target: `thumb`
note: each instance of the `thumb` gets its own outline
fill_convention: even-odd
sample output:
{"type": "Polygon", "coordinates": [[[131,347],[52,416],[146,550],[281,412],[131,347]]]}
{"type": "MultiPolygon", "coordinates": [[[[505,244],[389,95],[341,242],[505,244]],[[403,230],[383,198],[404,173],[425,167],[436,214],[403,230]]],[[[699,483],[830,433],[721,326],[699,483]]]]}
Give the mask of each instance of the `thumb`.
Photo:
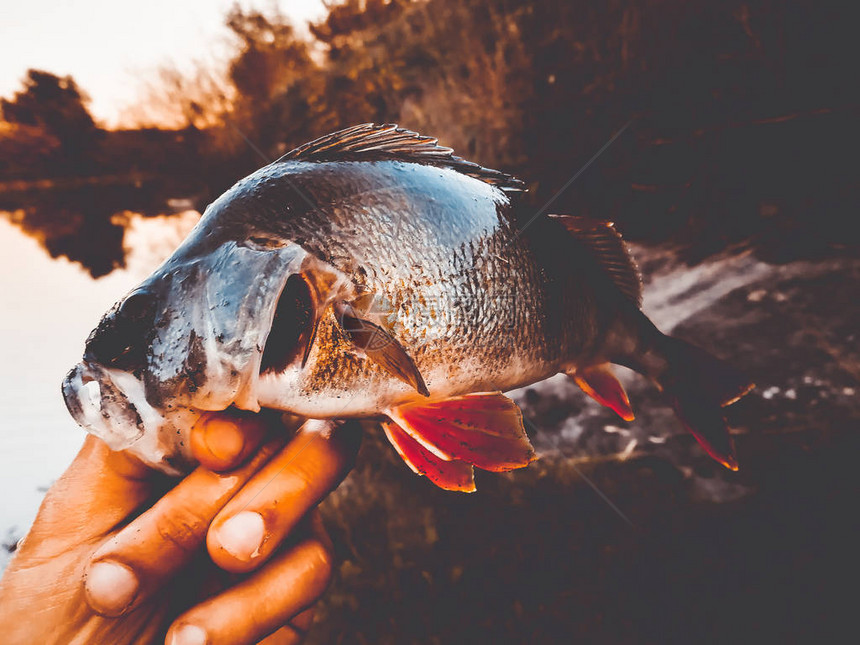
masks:
{"type": "Polygon", "coordinates": [[[89,435],[78,454],[69,467],[47,492],[33,525],[22,546],[37,543],[42,555],[49,556],[55,548],[61,553],[70,541],[79,542],[91,539],[99,539],[126,521],[147,498],[152,490],[157,474],[135,458],[125,453],[111,451],[101,440],[89,435]]]}

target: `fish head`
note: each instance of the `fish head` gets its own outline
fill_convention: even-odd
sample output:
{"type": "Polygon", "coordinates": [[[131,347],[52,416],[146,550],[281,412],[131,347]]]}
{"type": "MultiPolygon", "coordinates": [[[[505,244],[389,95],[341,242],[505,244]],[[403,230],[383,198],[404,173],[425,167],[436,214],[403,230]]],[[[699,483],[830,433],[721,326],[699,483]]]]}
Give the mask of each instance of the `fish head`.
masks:
{"type": "Polygon", "coordinates": [[[303,347],[308,341],[311,311],[319,301],[318,292],[329,293],[347,281],[296,243],[235,212],[235,205],[223,204],[214,203],[185,241],[163,265],[110,309],[86,341],[83,360],[71,369],[63,383],[64,400],[71,414],[82,427],[105,441],[113,450],[130,450],[149,463],[168,471],[181,471],[190,466],[187,431],[201,412],[236,408],[254,411],[260,410],[255,388],[261,371],[274,364],[281,368],[302,359],[303,347]],[[276,313],[280,321],[269,348],[267,343],[276,313]]]}

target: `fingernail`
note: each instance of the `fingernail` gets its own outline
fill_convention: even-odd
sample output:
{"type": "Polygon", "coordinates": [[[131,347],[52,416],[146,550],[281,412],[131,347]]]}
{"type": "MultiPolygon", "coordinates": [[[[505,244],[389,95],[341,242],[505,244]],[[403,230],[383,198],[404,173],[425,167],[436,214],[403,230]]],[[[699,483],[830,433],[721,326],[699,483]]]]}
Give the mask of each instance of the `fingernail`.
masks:
{"type": "Polygon", "coordinates": [[[207,641],[207,634],[203,629],[195,625],[186,624],[173,631],[167,645],[205,645],[207,641]]]}
{"type": "Polygon", "coordinates": [[[234,557],[243,561],[247,561],[258,554],[265,534],[265,524],[260,514],[249,511],[243,511],[224,522],[217,531],[217,538],[223,548],[234,557]]]}
{"type": "Polygon", "coordinates": [[[204,438],[207,448],[212,455],[218,459],[228,461],[240,455],[244,447],[244,437],[242,431],[232,421],[216,418],[210,420],[206,426],[204,438]]]}
{"type": "Polygon", "coordinates": [[[133,601],[138,589],[138,581],[133,571],[124,565],[113,561],[106,560],[97,562],[90,566],[86,580],[86,589],[90,604],[95,610],[105,614],[113,615],[122,613],[133,601]]]}

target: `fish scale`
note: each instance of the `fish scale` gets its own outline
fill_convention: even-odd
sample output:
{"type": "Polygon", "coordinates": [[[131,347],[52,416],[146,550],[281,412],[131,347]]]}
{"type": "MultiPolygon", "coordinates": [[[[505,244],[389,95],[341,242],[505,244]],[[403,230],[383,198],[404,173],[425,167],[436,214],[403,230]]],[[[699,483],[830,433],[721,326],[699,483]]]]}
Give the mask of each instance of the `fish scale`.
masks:
{"type": "MultiPolygon", "coordinates": [[[[402,162],[379,161],[371,163],[353,162],[285,167],[282,172],[302,177],[296,185],[318,203],[324,203],[333,183],[321,180],[333,173],[349,177],[344,181],[363,203],[352,206],[348,197],[340,197],[336,208],[323,206],[309,216],[284,224],[281,234],[290,239],[300,239],[304,247],[320,255],[360,285],[395,305],[417,301],[416,294],[426,295],[430,284],[437,309],[455,313],[454,321],[428,340],[420,331],[434,322],[424,306],[419,314],[405,318],[401,340],[414,354],[420,368],[432,370],[434,358],[421,363],[424,355],[435,356],[443,351],[446,363],[463,358],[482,362],[486,382],[507,390],[516,385],[516,376],[505,373],[508,362],[500,360],[514,349],[530,360],[547,361],[561,348],[540,329],[541,292],[531,287],[535,264],[511,222],[509,198],[495,188],[448,170],[422,166],[410,174],[410,182],[421,181],[421,191],[410,191],[402,187],[402,162]],[[446,199],[444,214],[439,199],[427,210],[427,196],[450,191],[452,181],[464,183],[470,192],[446,199]],[[399,212],[403,222],[392,236],[384,213],[399,212]],[[313,194],[310,187],[325,183],[323,194],[313,194]],[[344,213],[350,213],[350,227],[344,225],[344,213]],[[353,234],[353,226],[363,232],[359,238],[353,234]],[[438,225],[443,213],[446,217],[444,228],[438,225]],[[513,309],[517,320],[506,320],[513,309]],[[363,275],[357,271],[358,266],[367,268],[363,275]],[[470,303],[471,313],[463,303],[470,303]]],[[[348,381],[352,376],[344,371],[341,378],[348,381]]],[[[473,384],[467,383],[459,393],[464,392],[473,384]]]]}
{"type": "Polygon", "coordinates": [[[629,421],[633,416],[627,396],[610,369],[610,362],[632,367],[661,386],[681,419],[709,454],[729,467],[737,466],[721,407],[748,391],[751,386],[738,372],[699,349],[660,333],[639,309],[642,282],[621,238],[609,222],[574,216],[530,217],[519,200],[523,182],[459,158],[431,138],[391,125],[365,124],[334,133],[305,145],[243,179],[209,206],[195,229],[167,261],[136,289],[135,306],[114,306],[88,340],[83,361],[68,374],[63,389],[69,411],[89,431],[163,469],[179,471],[192,465],[187,442],[188,419],[204,410],[273,408],[310,418],[372,417],[386,419],[386,435],[411,469],[447,490],[474,491],[473,466],[495,471],[523,467],[535,458],[517,407],[501,393],[564,371],[588,394],[629,421]]]}

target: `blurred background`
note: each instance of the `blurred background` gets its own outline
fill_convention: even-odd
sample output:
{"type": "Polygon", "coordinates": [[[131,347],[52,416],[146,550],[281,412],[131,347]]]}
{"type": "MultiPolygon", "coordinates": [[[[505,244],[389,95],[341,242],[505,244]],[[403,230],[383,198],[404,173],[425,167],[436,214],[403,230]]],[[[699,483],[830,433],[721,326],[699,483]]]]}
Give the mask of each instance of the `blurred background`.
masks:
{"type": "Polygon", "coordinates": [[[0,568],[31,521],[44,490],[72,458],[83,437],[63,408],[58,386],[101,314],[171,252],[208,204],[236,180],[306,140],[359,122],[392,122],[437,137],[463,157],[522,177],[536,213],[553,197],[551,211],[612,219],[631,242],[646,279],[645,310],[658,325],[733,362],[757,381],[757,390],[729,411],[739,452],[741,472],[729,473],[705,457],[648,384],[623,374],[638,420],[623,424],[559,376],[516,393],[541,460],[523,472],[479,476],[477,495],[445,494],[407,470],[377,432],[367,434],[357,468],[323,508],[337,547],[340,566],[309,643],[603,643],[842,642],[853,632],[857,576],[860,415],[860,163],[856,160],[860,137],[860,42],[844,3],[756,0],[366,0],[248,3],[154,0],[132,9],[99,0],[35,1],[5,7],[0,39],[0,248],[3,347],[0,383],[0,568]]]}

